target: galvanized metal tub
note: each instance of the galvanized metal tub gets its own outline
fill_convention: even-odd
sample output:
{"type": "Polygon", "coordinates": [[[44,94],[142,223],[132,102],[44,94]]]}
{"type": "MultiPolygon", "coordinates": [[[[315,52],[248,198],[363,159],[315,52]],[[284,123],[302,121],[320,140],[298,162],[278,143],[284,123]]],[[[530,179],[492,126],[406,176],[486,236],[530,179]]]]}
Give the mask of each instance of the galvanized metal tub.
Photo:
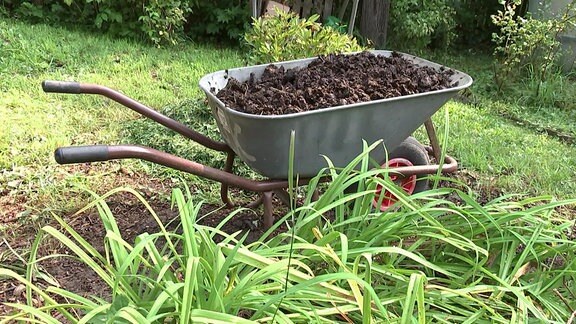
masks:
{"type": "MultiPolygon", "coordinates": [[[[472,78],[466,74],[458,71],[452,76],[452,83],[458,82],[457,86],[447,89],[412,95],[285,115],[262,116],[243,113],[226,107],[216,96],[232,77],[242,82],[248,80],[252,72],[258,79],[269,64],[238,68],[220,71],[206,75],[200,81],[200,87],[205,92],[214,117],[225,141],[248,166],[263,176],[273,179],[286,179],[288,175],[291,131],[295,131],[295,142],[294,171],[301,177],[313,177],[327,164],[323,156],[328,157],[336,167],[343,167],[362,152],[362,140],[366,141],[370,144],[381,139],[387,150],[391,151],[395,148],[438,110],[447,101],[459,91],[472,85],[472,78]]],[[[314,58],[274,63],[287,69],[307,66],[314,58]]],[[[440,69],[441,65],[411,55],[401,54],[407,59],[420,66],[428,66],[440,69]]],[[[381,147],[372,152],[372,158],[377,161],[384,161],[386,156],[385,149],[381,147]]],[[[377,55],[390,56],[393,52],[376,50],[371,52],[377,55]]]]}

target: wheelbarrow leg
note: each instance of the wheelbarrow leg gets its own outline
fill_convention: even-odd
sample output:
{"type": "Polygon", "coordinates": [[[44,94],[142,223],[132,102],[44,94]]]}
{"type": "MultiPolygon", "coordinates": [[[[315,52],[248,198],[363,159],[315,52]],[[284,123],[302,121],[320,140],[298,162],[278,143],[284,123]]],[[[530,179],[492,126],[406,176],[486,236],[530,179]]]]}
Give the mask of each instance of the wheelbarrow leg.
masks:
{"type": "Polygon", "coordinates": [[[291,205],[291,199],[289,193],[284,189],[277,189],[279,190],[275,190],[274,193],[286,207],[290,207],[291,205]]]}
{"type": "Polygon", "coordinates": [[[261,193],[258,198],[254,201],[251,202],[246,205],[246,208],[253,209],[257,208],[258,207],[263,204],[263,197],[261,193]]]}
{"type": "Polygon", "coordinates": [[[319,200],[320,194],[319,190],[318,189],[314,189],[314,191],[312,195],[312,201],[315,202],[319,200]]]}
{"type": "MultiPolygon", "coordinates": [[[[232,208],[234,207],[234,203],[230,200],[229,195],[229,186],[227,183],[223,182],[222,181],[221,186],[220,194],[222,202],[226,205],[227,208],[232,208]]],[[[233,167],[235,156],[235,154],[231,152],[230,151],[227,155],[226,163],[225,164],[224,171],[228,173],[232,173],[233,171],[233,167]]]]}
{"type": "Polygon", "coordinates": [[[263,225],[265,229],[269,228],[273,225],[274,221],[273,210],[274,212],[273,199],[274,191],[270,191],[261,193],[258,199],[246,205],[246,208],[254,209],[261,205],[263,206],[263,225]]]}
{"type": "Polygon", "coordinates": [[[428,135],[433,152],[433,154],[438,164],[442,165],[444,161],[441,161],[441,151],[439,143],[432,120],[433,119],[427,119],[424,124],[428,135]]]}
{"type": "Polygon", "coordinates": [[[273,201],[272,203],[273,192],[263,192],[262,194],[263,208],[263,224],[265,229],[269,228],[273,225],[274,221],[273,208],[273,201]]]}

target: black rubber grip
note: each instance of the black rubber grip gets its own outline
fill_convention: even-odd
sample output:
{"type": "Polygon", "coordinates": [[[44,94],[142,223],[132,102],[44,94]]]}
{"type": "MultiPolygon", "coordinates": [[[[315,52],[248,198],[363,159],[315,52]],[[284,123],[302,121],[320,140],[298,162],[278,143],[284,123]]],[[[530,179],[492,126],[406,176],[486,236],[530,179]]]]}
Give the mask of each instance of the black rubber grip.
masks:
{"type": "Polygon", "coordinates": [[[75,146],[59,148],[54,152],[55,159],[57,163],[62,164],[83,163],[87,162],[106,161],[109,159],[109,155],[108,146],[104,145],[94,145],[90,146],[75,146]]]}
{"type": "Polygon", "coordinates": [[[47,80],[42,82],[42,88],[44,92],[51,93],[64,93],[77,94],[81,93],[81,88],[80,83],[76,82],[58,81],[51,81],[47,80]]]}

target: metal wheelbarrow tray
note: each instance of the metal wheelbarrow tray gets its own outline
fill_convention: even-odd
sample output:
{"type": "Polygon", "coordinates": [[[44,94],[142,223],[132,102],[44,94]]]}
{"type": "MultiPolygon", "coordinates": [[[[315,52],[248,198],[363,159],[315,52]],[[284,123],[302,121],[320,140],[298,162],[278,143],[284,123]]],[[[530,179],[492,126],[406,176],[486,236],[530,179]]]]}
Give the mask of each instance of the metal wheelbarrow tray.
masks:
{"type": "MultiPolygon", "coordinates": [[[[295,130],[295,151],[294,164],[295,172],[303,177],[313,177],[327,164],[322,155],[328,156],[335,166],[345,166],[362,151],[362,140],[372,143],[382,138],[386,147],[390,152],[436,112],[447,101],[459,91],[468,87],[473,80],[467,75],[457,71],[451,76],[451,84],[458,83],[457,87],[441,90],[350,105],[340,106],[286,115],[266,116],[247,114],[228,108],[214,95],[226,85],[231,76],[241,82],[247,81],[252,73],[258,80],[268,64],[220,71],[207,75],[200,80],[200,87],[205,92],[220,131],[226,142],[246,164],[259,173],[271,179],[284,179],[288,177],[289,148],[291,131],[295,130]]],[[[315,58],[310,58],[299,60],[277,63],[286,69],[306,67],[315,58]]],[[[403,53],[403,57],[419,66],[429,66],[438,70],[443,66],[403,53]]],[[[383,148],[372,152],[372,157],[377,161],[384,161],[386,156],[383,148]]],[[[392,51],[371,51],[375,55],[390,56],[392,51]]]]}
{"type": "MultiPolygon", "coordinates": [[[[225,143],[215,141],[191,129],[179,122],[171,119],[117,91],[100,85],[58,81],[43,81],[42,86],[45,92],[77,94],[98,94],[111,99],[210,149],[227,153],[227,159],[224,169],[217,169],[150,148],[136,145],[95,145],[58,148],[55,152],[56,161],[61,164],[90,162],[134,158],[141,159],[221,182],[221,200],[229,206],[233,206],[228,196],[229,187],[233,186],[262,194],[250,207],[264,204],[264,226],[268,227],[273,224],[272,195],[276,194],[285,199],[288,182],[289,149],[291,133],[295,131],[295,144],[294,173],[299,175],[299,185],[305,184],[323,168],[327,166],[323,156],[327,156],[338,167],[345,166],[362,152],[362,139],[370,143],[381,139],[389,152],[393,151],[423,123],[426,127],[432,148],[428,150],[440,161],[440,149],[430,117],[447,101],[459,91],[471,85],[473,79],[458,70],[451,77],[451,83],[458,86],[447,89],[362,103],[278,116],[263,116],[246,114],[226,107],[215,95],[226,85],[231,76],[243,82],[252,75],[260,77],[267,65],[258,65],[215,72],[200,79],[200,87],[205,92],[214,117],[225,143]],[[236,155],[251,168],[268,179],[264,180],[247,179],[233,174],[233,166],[236,155]]],[[[457,168],[457,162],[447,155],[438,165],[422,165],[402,164],[393,170],[405,177],[434,173],[439,170],[444,173],[454,172],[457,168]]],[[[438,69],[446,67],[406,54],[401,55],[418,66],[428,66],[438,69]]],[[[314,58],[275,63],[288,69],[307,66],[314,58]]],[[[386,154],[383,147],[371,153],[375,161],[386,161],[386,154]]],[[[391,51],[371,51],[377,55],[391,56],[391,51]]]]}

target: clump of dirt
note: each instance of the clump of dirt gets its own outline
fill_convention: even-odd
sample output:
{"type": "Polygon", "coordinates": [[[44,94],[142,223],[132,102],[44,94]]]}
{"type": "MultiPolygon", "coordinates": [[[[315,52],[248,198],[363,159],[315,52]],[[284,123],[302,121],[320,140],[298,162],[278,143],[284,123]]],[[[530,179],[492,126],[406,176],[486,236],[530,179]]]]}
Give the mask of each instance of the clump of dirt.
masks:
{"type": "Polygon", "coordinates": [[[416,65],[398,53],[394,53],[389,57],[364,52],[352,55],[332,55],[319,57],[303,68],[285,69],[281,66],[269,65],[258,81],[252,73],[248,81],[242,83],[231,77],[225,87],[217,93],[217,97],[229,107],[241,112],[260,115],[280,115],[314,110],[420,93],[444,89],[456,86],[450,78],[455,72],[450,69],[437,70],[431,67],[416,65]]]}

